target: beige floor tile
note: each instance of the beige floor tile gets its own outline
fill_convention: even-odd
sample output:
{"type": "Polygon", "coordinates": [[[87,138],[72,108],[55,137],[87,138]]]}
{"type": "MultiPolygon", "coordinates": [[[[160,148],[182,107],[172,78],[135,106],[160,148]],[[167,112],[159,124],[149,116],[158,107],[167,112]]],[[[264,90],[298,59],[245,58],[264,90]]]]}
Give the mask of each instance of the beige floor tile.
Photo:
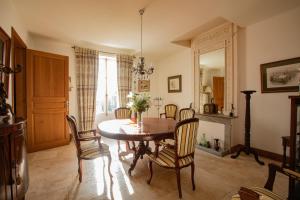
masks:
{"type": "MultiPolygon", "coordinates": [[[[27,200],[66,200],[70,199],[79,200],[113,199],[120,200],[144,200],[160,199],[169,200],[178,199],[176,176],[174,170],[168,170],[154,165],[153,169],[154,173],[152,181],[149,186],[146,181],[149,174],[146,157],[138,163],[130,178],[127,172],[130,166],[132,158],[120,161],[116,153],[117,146],[115,141],[104,139],[105,143],[109,144],[112,153],[113,159],[111,170],[114,177],[112,185],[107,170],[107,160],[101,158],[90,161],[83,161],[83,180],[80,184],[78,180],[76,151],[73,142],[69,145],[48,150],[32,153],[28,155],[29,161],[30,186],[26,196],[27,200]]],[[[190,167],[186,168],[181,171],[181,175],[183,199],[214,200],[227,200],[242,186],[258,186],[263,187],[267,178],[268,172],[267,165],[263,166],[258,165],[251,156],[242,155],[238,159],[234,160],[228,156],[221,158],[201,151],[197,149],[195,157],[195,174],[196,190],[192,192],[192,186],[190,178],[190,167]]],[[[287,180],[286,176],[278,175],[274,187],[274,191],[286,198],[287,195],[287,180]]],[[[272,161],[267,159],[263,159],[267,164],[272,161]]]]}

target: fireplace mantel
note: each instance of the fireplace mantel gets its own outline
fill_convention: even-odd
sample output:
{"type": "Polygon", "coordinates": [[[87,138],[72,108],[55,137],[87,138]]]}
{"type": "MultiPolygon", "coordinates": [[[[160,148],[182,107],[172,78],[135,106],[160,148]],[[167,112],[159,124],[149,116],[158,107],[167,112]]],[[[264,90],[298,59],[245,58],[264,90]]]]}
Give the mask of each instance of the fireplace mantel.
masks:
{"type": "Polygon", "coordinates": [[[227,115],[219,114],[196,114],[195,117],[199,118],[200,121],[204,121],[222,124],[224,124],[224,136],[223,147],[219,152],[215,151],[213,148],[209,149],[201,146],[198,147],[201,149],[219,156],[223,156],[228,154],[230,153],[231,143],[232,128],[234,119],[238,118],[236,117],[238,116],[231,117],[227,115]]]}

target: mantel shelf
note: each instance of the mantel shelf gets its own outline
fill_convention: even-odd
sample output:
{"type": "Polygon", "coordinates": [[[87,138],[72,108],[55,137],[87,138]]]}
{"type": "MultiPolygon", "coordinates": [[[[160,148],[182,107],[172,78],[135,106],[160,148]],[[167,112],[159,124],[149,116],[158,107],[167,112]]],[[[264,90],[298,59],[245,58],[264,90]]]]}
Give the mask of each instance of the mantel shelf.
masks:
{"type": "Polygon", "coordinates": [[[222,118],[229,119],[233,119],[238,118],[238,116],[234,116],[232,117],[227,115],[221,114],[207,114],[197,113],[194,115],[198,116],[196,115],[211,117],[222,118]]]}

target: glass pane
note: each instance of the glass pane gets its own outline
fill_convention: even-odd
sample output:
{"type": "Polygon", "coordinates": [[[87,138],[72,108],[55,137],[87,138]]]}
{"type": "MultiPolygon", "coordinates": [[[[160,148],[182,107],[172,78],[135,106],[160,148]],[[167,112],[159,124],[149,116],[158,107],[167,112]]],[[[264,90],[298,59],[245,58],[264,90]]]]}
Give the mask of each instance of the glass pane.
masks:
{"type": "Polygon", "coordinates": [[[203,105],[213,103],[217,105],[219,111],[221,112],[224,106],[224,89],[225,81],[224,83],[225,75],[225,49],[224,48],[216,50],[203,54],[199,55],[198,59],[200,70],[199,68],[200,91],[199,97],[200,105],[200,113],[204,112],[203,105]]]}
{"type": "Polygon", "coordinates": [[[99,59],[99,63],[98,80],[98,84],[96,100],[96,114],[104,113],[105,111],[105,107],[106,107],[105,103],[106,85],[106,63],[105,59],[99,59]]]}
{"type": "Polygon", "coordinates": [[[116,58],[108,58],[107,61],[107,88],[108,100],[107,104],[108,108],[108,112],[112,112],[119,106],[118,99],[118,95],[117,76],[117,67],[116,58]]]}

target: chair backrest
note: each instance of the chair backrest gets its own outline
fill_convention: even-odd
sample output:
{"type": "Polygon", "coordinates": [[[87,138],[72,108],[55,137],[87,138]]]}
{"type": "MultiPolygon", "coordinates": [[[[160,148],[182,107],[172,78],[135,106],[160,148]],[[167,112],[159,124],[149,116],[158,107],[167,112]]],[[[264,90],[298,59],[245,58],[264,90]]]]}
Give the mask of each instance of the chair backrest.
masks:
{"type": "Polygon", "coordinates": [[[175,142],[176,156],[179,158],[188,156],[194,154],[196,142],[197,142],[197,132],[199,123],[199,119],[197,118],[193,118],[185,120],[184,120],[177,123],[174,136],[175,138],[175,142]]]}
{"type": "Polygon", "coordinates": [[[165,106],[165,114],[166,118],[173,118],[175,121],[176,117],[177,107],[175,104],[168,104],[166,105],[165,106]]]}
{"type": "Polygon", "coordinates": [[[179,113],[179,121],[185,120],[187,119],[194,118],[195,114],[195,110],[191,108],[184,108],[180,110],[179,113]]]}
{"type": "Polygon", "coordinates": [[[66,115],[66,118],[68,122],[71,132],[73,136],[75,145],[77,149],[77,153],[78,152],[82,151],[80,149],[80,144],[79,139],[80,137],[78,133],[78,130],[75,117],[71,115],[66,115]]]}
{"type": "Polygon", "coordinates": [[[115,111],[115,118],[118,119],[130,119],[131,117],[131,110],[129,108],[123,107],[119,107],[121,108],[117,108],[115,111]]]}

